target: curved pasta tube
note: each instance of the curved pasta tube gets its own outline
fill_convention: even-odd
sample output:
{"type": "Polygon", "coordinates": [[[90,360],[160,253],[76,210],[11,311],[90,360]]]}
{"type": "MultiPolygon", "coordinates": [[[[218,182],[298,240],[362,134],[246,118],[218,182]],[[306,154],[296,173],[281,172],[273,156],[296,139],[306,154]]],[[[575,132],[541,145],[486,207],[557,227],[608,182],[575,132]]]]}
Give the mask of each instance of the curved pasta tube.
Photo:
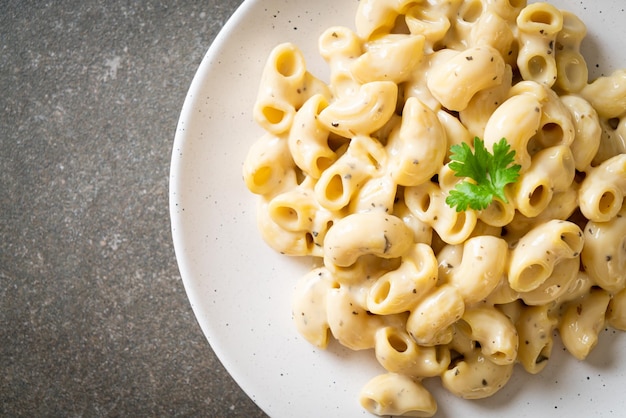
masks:
{"type": "Polygon", "coordinates": [[[283,228],[272,220],[268,207],[270,200],[263,198],[258,200],[257,209],[257,226],[264,241],[272,248],[279,253],[294,256],[303,256],[308,255],[321,256],[321,248],[316,246],[309,231],[290,231],[283,228]]]}
{"type": "Polygon", "coordinates": [[[351,72],[355,79],[363,84],[375,81],[391,81],[398,84],[408,80],[414,68],[423,57],[424,45],[424,36],[419,36],[395,34],[389,34],[371,41],[365,44],[366,52],[359,56],[351,65],[351,72]]]}
{"type": "Polygon", "coordinates": [[[542,306],[522,307],[521,312],[515,324],[518,331],[519,339],[518,360],[527,372],[532,374],[536,374],[542,371],[548,363],[552,353],[553,343],[552,332],[556,327],[558,322],[556,318],[550,315],[549,305],[540,305],[542,306]]]}
{"type": "Polygon", "coordinates": [[[362,307],[358,303],[354,296],[347,288],[343,287],[335,288],[329,290],[326,296],[326,309],[329,328],[334,338],[342,345],[352,350],[363,350],[375,347],[375,332],[385,324],[381,316],[371,315],[362,307]]]}
{"type": "Polygon", "coordinates": [[[600,118],[600,124],[602,129],[602,133],[599,147],[597,152],[592,161],[592,166],[596,166],[617,155],[626,153],[626,117],[619,117],[621,118],[604,119],[600,118]]]}
{"type": "Polygon", "coordinates": [[[359,37],[366,40],[376,37],[376,35],[382,35],[390,33],[395,24],[396,18],[400,15],[405,13],[407,8],[416,2],[413,0],[365,0],[360,1],[356,12],[355,21],[356,31],[359,37]]]}
{"type": "Polygon", "coordinates": [[[436,114],[416,98],[412,97],[405,101],[401,126],[393,130],[389,136],[386,148],[389,158],[390,175],[399,185],[408,186],[415,186],[423,183],[435,175],[443,163],[447,148],[446,135],[436,114]]]}
{"type": "Polygon", "coordinates": [[[399,217],[379,212],[365,212],[351,214],[335,222],[328,232],[324,241],[324,265],[336,265],[342,267],[348,267],[355,263],[359,257],[369,254],[382,258],[394,258],[403,256],[413,243],[413,233],[399,217]]]}
{"type": "Polygon", "coordinates": [[[466,108],[474,95],[478,92],[502,84],[505,72],[505,64],[499,52],[490,46],[484,45],[466,49],[434,69],[427,79],[427,85],[434,97],[438,99],[444,107],[451,110],[460,111],[466,108]]]}
{"type": "Polygon", "coordinates": [[[450,368],[441,375],[441,380],[444,388],[459,397],[466,399],[482,399],[491,396],[501,389],[509,380],[513,372],[514,364],[498,365],[492,362],[485,356],[481,353],[480,349],[476,348],[471,351],[464,353],[462,359],[457,362],[454,367],[450,368]]]}
{"type": "Polygon", "coordinates": [[[394,373],[385,373],[377,376],[370,380],[362,389],[359,396],[361,406],[369,412],[373,414],[381,416],[385,415],[423,417],[432,417],[437,411],[437,405],[435,400],[431,394],[425,389],[421,382],[405,375],[394,373]]]}
{"type": "Polygon", "coordinates": [[[355,94],[351,96],[341,97],[331,103],[321,111],[318,117],[320,122],[330,131],[347,138],[351,138],[357,135],[368,135],[385,125],[389,120],[395,111],[398,92],[398,88],[396,84],[390,81],[376,81],[363,84],[355,94]]]}
{"type": "Polygon", "coordinates": [[[580,51],[580,45],[587,33],[586,26],[579,17],[569,11],[561,10],[563,21],[563,26],[556,39],[557,45],[556,57],[557,77],[555,87],[561,91],[567,93],[576,93],[580,91],[587,85],[589,72],[587,64],[584,57],[580,51]]]}
{"type": "Polygon", "coordinates": [[[579,171],[583,172],[588,170],[599,148],[602,134],[602,128],[597,113],[590,103],[581,97],[576,95],[565,95],[561,97],[561,101],[568,109],[572,117],[575,128],[575,134],[574,139],[570,146],[575,163],[575,169],[579,171]]]}
{"type": "Polygon", "coordinates": [[[561,30],[557,34],[557,41],[560,47],[558,51],[569,50],[579,51],[583,40],[587,34],[587,29],[585,23],[575,14],[566,10],[559,10],[562,16],[563,22],[561,30]]]}
{"type": "Polygon", "coordinates": [[[579,360],[585,359],[598,342],[598,336],[605,323],[605,316],[610,300],[610,295],[605,291],[601,289],[594,289],[577,301],[573,301],[569,303],[562,316],[559,328],[559,333],[565,347],[573,356],[579,360]]]}
{"type": "Polygon", "coordinates": [[[327,317],[327,295],[331,289],[335,289],[339,286],[328,270],[323,267],[319,267],[312,270],[300,278],[295,286],[292,299],[292,316],[297,330],[308,342],[320,348],[325,349],[329,343],[330,330],[327,317]]]}
{"type": "Polygon", "coordinates": [[[515,59],[517,55],[518,47],[517,42],[510,23],[494,10],[493,6],[487,6],[487,9],[483,11],[479,18],[472,27],[469,37],[469,46],[489,45],[497,50],[504,59],[508,66],[516,65],[515,59]]]}
{"type": "Polygon", "coordinates": [[[584,236],[585,244],[581,254],[581,260],[585,270],[597,285],[610,292],[617,292],[626,286],[626,209],[622,209],[618,215],[609,221],[605,222],[588,222],[584,229],[584,236]]]}
{"type": "Polygon", "coordinates": [[[289,149],[295,163],[305,174],[317,179],[325,169],[329,167],[338,157],[336,153],[328,146],[328,138],[330,131],[323,126],[318,120],[319,113],[328,105],[328,100],[322,94],[316,94],[306,101],[300,109],[295,113],[293,125],[289,132],[288,141],[289,149]]]}
{"type": "Polygon", "coordinates": [[[574,140],[576,134],[576,130],[572,116],[569,110],[561,101],[560,97],[552,90],[545,88],[546,94],[546,100],[542,103],[541,110],[541,119],[537,130],[537,134],[532,138],[528,146],[530,154],[533,154],[543,149],[559,145],[564,145],[569,146],[574,140]]]}
{"type": "Polygon", "coordinates": [[[528,217],[536,217],[548,206],[554,194],[568,189],[574,180],[575,172],[575,162],[569,146],[554,146],[540,151],[531,158],[531,163],[527,171],[521,174],[517,182],[511,186],[511,192],[514,197],[514,202],[519,212],[528,217]]]}
{"type": "Polygon", "coordinates": [[[589,78],[587,64],[582,54],[573,50],[564,50],[558,52],[556,56],[557,77],[555,87],[557,87],[565,93],[579,93],[587,84],[588,76],[589,78]]]}
{"type": "Polygon", "coordinates": [[[331,26],[325,30],[318,39],[318,49],[322,57],[332,66],[332,60],[358,56],[362,55],[362,43],[357,34],[348,28],[343,26],[331,26]]]}
{"type": "Polygon", "coordinates": [[[312,254],[320,255],[322,249],[325,236],[330,226],[333,222],[336,216],[319,205],[315,197],[309,181],[305,180],[302,184],[292,189],[277,195],[268,202],[267,210],[269,216],[274,223],[284,230],[294,232],[305,232],[308,247],[312,248],[312,254]]]}
{"type": "Polygon", "coordinates": [[[398,185],[389,175],[385,174],[377,177],[373,177],[369,179],[357,190],[348,207],[351,213],[375,210],[379,210],[388,213],[392,213],[398,185]]]}
{"type": "Polygon", "coordinates": [[[444,343],[452,336],[448,332],[450,326],[456,322],[462,317],[465,310],[465,305],[462,297],[460,293],[454,286],[445,284],[433,289],[430,293],[423,297],[419,303],[412,309],[406,323],[406,329],[414,340],[421,345],[429,346],[444,343]]]}
{"type": "Polygon", "coordinates": [[[606,319],[609,325],[614,328],[619,330],[626,331],[626,289],[622,289],[612,297],[608,307],[606,315],[606,319]]]}
{"type": "Polygon", "coordinates": [[[470,339],[479,343],[482,354],[488,360],[497,365],[505,365],[514,364],[517,358],[518,346],[518,332],[514,325],[508,317],[493,307],[484,306],[466,309],[461,320],[457,326],[468,335],[470,339]]]}
{"type": "Polygon", "coordinates": [[[465,109],[459,112],[459,119],[467,129],[471,135],[471,140],[475,137],[483,138],[485,129],[490,117],[495,111],[507,98],[512,85],[513,71],[511,65],[506,65],[502,83],[494,87],[477,92],[472,98],[465,109]]]}
{"type": "Polygon", "coordinates": [[[309,230],[313,226],[315,217],[319,214],[330,220],[329,212],[320,207],[313,195],[312,189],[308,186],[309,180],[304,183],[294,188],[277,195],[268,202],[268,210],[270,218],[282,228],[289,231],[298,231],[309,230]],[[325,211],[328,216],[324,216],[325,211]]]}
{"type": "Polygon", "coordinates": [[[477,223],[477,216],[475,211],[469,210],[461,212],[457,212],[445,203],[445,195],[437,185],[429,181],[420,185],[405,188],[404,199],[407,206],[415,216],[423,222],[431,226],[435,230],[445,243],[452,244],[458,244],[464,241],[469,237],[477,223]]]}
{"type": "Polygon", "coordinates": [[[360,83],[355,80],[351,72],[351,66],[355,59],[362,54],[362,43],[358,36],[353,31],[346,27],[340,26],[332,26],[325,30],[320,36],[318,40],[318,49],[320,54],[329,66],[329,71],[330,89],[334,97],[341,97],[353,95],[358,90],[360,83]]]}
{"type": "Polygon", "coordinates": [[[549,278],[553,271],[555,265],[565,259],[578,258],[583,247],[583,233],[577,225],[569,221],[551,220],[533,228],[520,239],[517,245],[510,253],[510,262],[508,270],[508,280],[512,289],[521,292],[527,292],[536,289],[549,278]]]}
{"type": "Polygon", "coordinates": [[[525,304],[532,306],[549,304],[557,300],[569,292],[573,282],[577,279],[581,261],[577,258],[565,259],[555,265],[549,277],[541,284],[536,288],[528,292],[523,292],[518,296],[523,300],[525,304]]]}
{"type": "Polygon", "coordinates": [[[425,244],[416,244],[402,256],[402,262],[399,268],[385,274],[378,278],[368,292],[367,307],[370,312],[381,315],[385,315],[404,312],[410,309],[426,294],[435,286],[438,277],[437,268],[437,261],[431,247],[425,244]]]}
{"type": "Polygon", "coordinates": [[[556,39],[557,45],[556,58],[557,74],[556,87],[567,93],[575,93],[580,91],[587,85],[588,77],[588,67],[584,57],[580,52],[580,45],[587,32],[586,26],[580,18],[574,14],[565,10],[561,10],[563,21],[562,29],[558,33],[556,39]]]}
{"type": "Polygon", "coordinates": [[[294,116],[296,111],[294,107],[285,101],[269,97],[264,97],[257,100],[254,105],[253,118],[264,130],[276,134],[280,134],[286,132],[292,125],[294,116]]]}
{"type": "Polygon", "coordinates": [[[509,98],[497,108],[489,118],[485,127],[484,136],[484,144],[487,149],[492,149],[494,144],[498,142],[504,137],[515,153],[515,163],[521,166],[521,174],[530,164],[530,156],[528,152],[528,142],[537,132],[540,126],[541,118],[541,109],[542,105],[538,98],[531,94],[518,94],[509,98]]]}
{"type": "Polygon", "coordinates": [[[281,190],[286,186],[296,185],[295,164],[288,150],[288,146],[286,138],[267,133],[262,136],[253,143],[249,149],[243,164],[242,170],[243,178],[247,187],[252,193],[260,195],[267,195],[274,194],[281,190]]]}
{"type": "Polygon", "coordinates": [[[447,368],[450,361],[450,352],[445,346],[424,347],[417,345],[406,331],[400,328],[391,326],[387,326],[379,329],[376,333],[375,355],[379,363],[389,372],[400,373],[415,377],[430,377],[439,375],[447,368]]]}
{"type": "Polygon", "coordinates": [[[587,219],[597,222],[606,222],[615,217],[622,207],[626,190],[626,154],[620,154],[605,161],[600,165],[589,170],[579,189],[579,194],[580,210],[587,219]]]}
{"type": "Polygon", "coordinates": [[[537,225],[555,219],[566,220],[575,212],[578,207],[578,192],[577,183],[572,183],[572,187],[562,192],[554,193],[547,207],[535,217],[528,217],[517,211],[516,212],[511,222],[505,226],[506,234],[505,238],[509,243],[514,244],[525,234],[537,225]]]}
{"type": "Polygon", "coordinates": [[[504,272],[508,257],[508,245],[503,239],[490,236],[479,236],[470,238],[461,245],[455,246],[447,246],[439,252],[437,259],[440,267],[439,280],[452,285],[459,291],[466,305],[478,302],[486,298],[496,287],[504,276],[504,272]],[[448,258],[451,249],[454,254],[448,258]]]}
{"type": "Polygon", "coordinates": [[[436,49],[435,47],[446,35],[451,26],[450,19],[443,9],[445,7],[441,4],[436,7],[430,7],[426,4],[422,3],[409,8],[406,12],[405,19],[406,24],[411,34],[424,36],[425,40],[425,49],[427,53],[431,53],[436,49]]]}
{"type": "Polygon", "coordinates": [[[601,118],[609,119],[619,117],[624,114],[624,109],[626,109],[626,69],[619,69],[607,76],[599,77],[589,84],[584,87],[580,92],[583,98],[590,102],[601,118]]]}
{"type": "Polygon", "coordinates": [[[552,146],[563,145],[568,146],[573,142],[576,132],[573,120],[571,114],[555,92],[545,87],[547,100],[542,104],[540,124],[536,135],[532,140],[529,148],[534,148],[533,151],[547,148],[552,146]]]}
{"type": "MultiPolygon", "coordinates": [[[[507,197],[508,201],[505,202],[498,198],[494,198],[487,208],[477,212],[477,216],[478,220],[492,227],[504,227],[512,222],[516,214],[515,207],[513,203],[513,198],[507,197]]],[[[505,195],[510,195],[510,194],[505,188],[505,195]]]]}
{"type": "Polygon", "coordinates": [[[563,16],[557,8],[547,3],[540,2],[529,4],[521,10],[516,20],[519,32],[518,36],[521,44],[517,59],[518,68],[524,80],[532,80],[550,86],[554,84],[557,78],[557,72],[554,48],[557,34],[563,28],[563,16]]]}
{"type": "Polygon", "coordinates": [[[345,153],[323,172],[314,187],[316,197],[321,206],[332,211],[338,211],[347,206],[355,194],[368,179],[382,174],[382,167],[386,167],[387,155],[385,150],[379,142],[368,136],[357,136],[351,140],[345,153]]]}
{"type": "Polygon", "coordinates": [[[306,69],[306,64],[301,50],[295,45],[291,43],[284,43],[274,47],[269,56],[262,73],[260,86],[253,110],[253,118],[264,129],[275,134],[279,134],[288,130],[291,126],[296,111],[310,96],[320,93],[330,98],[330,92],[327,85],[315,77],[306,69]]]}

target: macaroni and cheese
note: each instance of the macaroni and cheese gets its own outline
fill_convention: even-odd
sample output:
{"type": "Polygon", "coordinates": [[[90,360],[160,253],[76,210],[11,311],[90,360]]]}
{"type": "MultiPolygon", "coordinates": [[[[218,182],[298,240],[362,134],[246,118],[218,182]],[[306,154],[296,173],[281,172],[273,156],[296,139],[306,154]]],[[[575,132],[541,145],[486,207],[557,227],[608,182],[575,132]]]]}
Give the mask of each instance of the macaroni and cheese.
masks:
{"type": "Polygon", "coordinates": [[[353,27],[330,27],[319,36],[319,51],[329,68],[327,83],[309,71],[299,47],[287,42],[274,47],[265,65],[253,116],[266,133],[251,146],[242,171],[248,189],[259,196],[257,225],[269,246],[289,256],[312,256],[320,263],[296,283],[293,299],[293,319],[298,332],[313,345],[325,349],[331,337],[352,350],[369,350],[387,373],[372,378],[359,395],[363,408],[377,415],[433,416],[438,404],[421,381],[438,377],[446,389],[461,398],[476,399],[491,396],[508,382],[517,363],[530,373],[540,373],[551,357],[555,332],[576,359],[584,359],[597,343],[599,330],[607,326],[626,331],[626,69],[592,80],[580,48],[587,29],[579,17],[544,2],[526,4],[526,0],[360,0],[353,27]],[[485,209],[457,211],[446,204],[448,193],[462,180],[450,168],[450,146],[471,143],[474,138],[482,138],[487,149],[505,137],[520,168],[519,179],[505,188],[506,199],[497,198],[485,209]]]}

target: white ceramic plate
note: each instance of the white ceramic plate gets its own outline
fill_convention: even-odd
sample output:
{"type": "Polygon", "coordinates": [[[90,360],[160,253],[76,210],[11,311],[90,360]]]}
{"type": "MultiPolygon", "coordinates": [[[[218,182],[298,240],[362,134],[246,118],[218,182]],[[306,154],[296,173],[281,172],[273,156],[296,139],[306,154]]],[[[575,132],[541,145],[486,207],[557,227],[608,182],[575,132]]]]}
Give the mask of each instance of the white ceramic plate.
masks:
{"type": "MultiPolygon", "coordinates": [[[[352,26],[358,0],[253,0],[244,2],[224,27],[208,51],[193,80],[182,110],[173,148],[170,184],[170,204],[173,238],[182,279],[197,319],[210,344],[227,369],[248,395],[271,417],[368,417],[358,403],[358,391],[372,377],[380,372],[371,352],[351,353],[334,344],[326,351],[316,350],[299,336],[291,322],[290,297],[295,280],[305,272],[310,263],[274,254],[261,239],[255,224],[255,198],[246,190],[241,173],[242,163],[249,147],[263,132],[252,122],[251,113],[263,65],[271,49],[278,43],[292,41],[304,51],[310,71],[324,79],[328,70],[317,52],[317,36],[330,25],[352,26]]],[[[578,416],[583,410],[595,416],[623,416],[626,406],[623,388],[626,370],[626,337],[620,333],[604,331],[599,345],[585,363],[579,363],[556,346],[550,364],[541,375],[529,376],[519,366],[509,384],[494,397],[479,401],[464,401],[447,394],[436,381],[426,383],[438,400],[440,417],[470,417],[578,416]]],[[[583,46],[593,77],[626,66],[625,13],[623,0],[553,1],[554,4],[580,14],[588,24],[589,35],[583,46]]]]}

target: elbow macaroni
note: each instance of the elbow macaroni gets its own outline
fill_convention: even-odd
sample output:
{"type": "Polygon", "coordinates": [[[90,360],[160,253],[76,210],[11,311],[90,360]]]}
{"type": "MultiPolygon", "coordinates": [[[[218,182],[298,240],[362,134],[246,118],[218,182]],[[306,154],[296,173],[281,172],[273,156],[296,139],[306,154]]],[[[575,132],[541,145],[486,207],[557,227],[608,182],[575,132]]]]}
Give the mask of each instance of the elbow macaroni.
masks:
{"type": "Polygon", "coordinates": [[[389,134],[386,148],[389,156],[389,165],[391,172],[391,176],[398,185],[407,186],[416,186],[424,183],[437,173],[443,163],[447,146],[445,131],[436,114],[416,98],[412,97],[407,100],[403,109],[403,118],[400,126],[389,134]]]}
{"type": "Polygon", "coordinates": [[[526,80],[532,80],[551,87],[557,81],[557,70],[554,47],[557,35],[563,27],[563,17],[561,12],[555,7],[547,3],[542,2],[531,4],[522,9],[516,19],[521,47],[517,59],[517,64],[522,77],[526,80]]]}
{"type": "Polygon", "coordinates": [[[362,408],[377,415],[431,416],[437,412],[436,401],[421,381],[439,377],[444,388],[461,398],[478,399],[493,395],[507,383],[517,362],[529,373],[540,373],[549,361],[557,333],[572,356],[583,360],[598,341],[598,333],[606,325],[626,331],[626,68],[591,81],[580,46],[588,30],[580,18],[545,2],[460,0],[448,1],[360,0],[353,30],[343,26],[331,26],[320,35],[317,46],[330,71],[327,84],[308,71],[302,51],[287,42],[270,51],[253,111],[254,119],[265,132],[250,148],[243,165],[243,178],[248,189],[259,196],[257,225],[268,244],[286,255],[311,256],[321,261],[295,284],[292,302],[293,321],[298,332],[315,347],[326,348],[332,338],[352,350],[372,350],[384,373],[369,380],[359,395],[362,408]],[[519,180],[504,189],[506,200],[496,199],[484,210],[455,212],[444,200],[460,180],[450,168],[449,146],[471,142],[473,137],[482,137],[488,149],[505,137],[521,167],[519,180]]]}

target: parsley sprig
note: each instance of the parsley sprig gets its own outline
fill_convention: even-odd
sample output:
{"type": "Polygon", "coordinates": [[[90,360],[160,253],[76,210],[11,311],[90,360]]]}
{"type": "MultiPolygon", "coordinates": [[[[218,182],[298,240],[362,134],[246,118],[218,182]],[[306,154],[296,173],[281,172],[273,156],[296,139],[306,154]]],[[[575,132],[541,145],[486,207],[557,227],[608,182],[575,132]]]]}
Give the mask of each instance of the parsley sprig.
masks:
{"type": "Polygon", "coordinates": [[[465,180],[456,184],[455,188],[451,190],[446,200],[447,204],[458,212],[465,211],[468,207],[475,210],[481,210],[487,208],[494,198],[498,198],[504,202],[508,202],[504,192],[504,187],[508,184],[517,181],[521,166],[516,164],[510,165],[514,162],[515,150],[510,150],[510,146],[504,137],[494,145],[492,154],[485,148],[483,140],[477,137],[474,140],[474,153],[467,143],[454,145],[450,148],[451,154],[449,167],[455,172],[455,176],[470,178],[472,182],[465,180]]]}

